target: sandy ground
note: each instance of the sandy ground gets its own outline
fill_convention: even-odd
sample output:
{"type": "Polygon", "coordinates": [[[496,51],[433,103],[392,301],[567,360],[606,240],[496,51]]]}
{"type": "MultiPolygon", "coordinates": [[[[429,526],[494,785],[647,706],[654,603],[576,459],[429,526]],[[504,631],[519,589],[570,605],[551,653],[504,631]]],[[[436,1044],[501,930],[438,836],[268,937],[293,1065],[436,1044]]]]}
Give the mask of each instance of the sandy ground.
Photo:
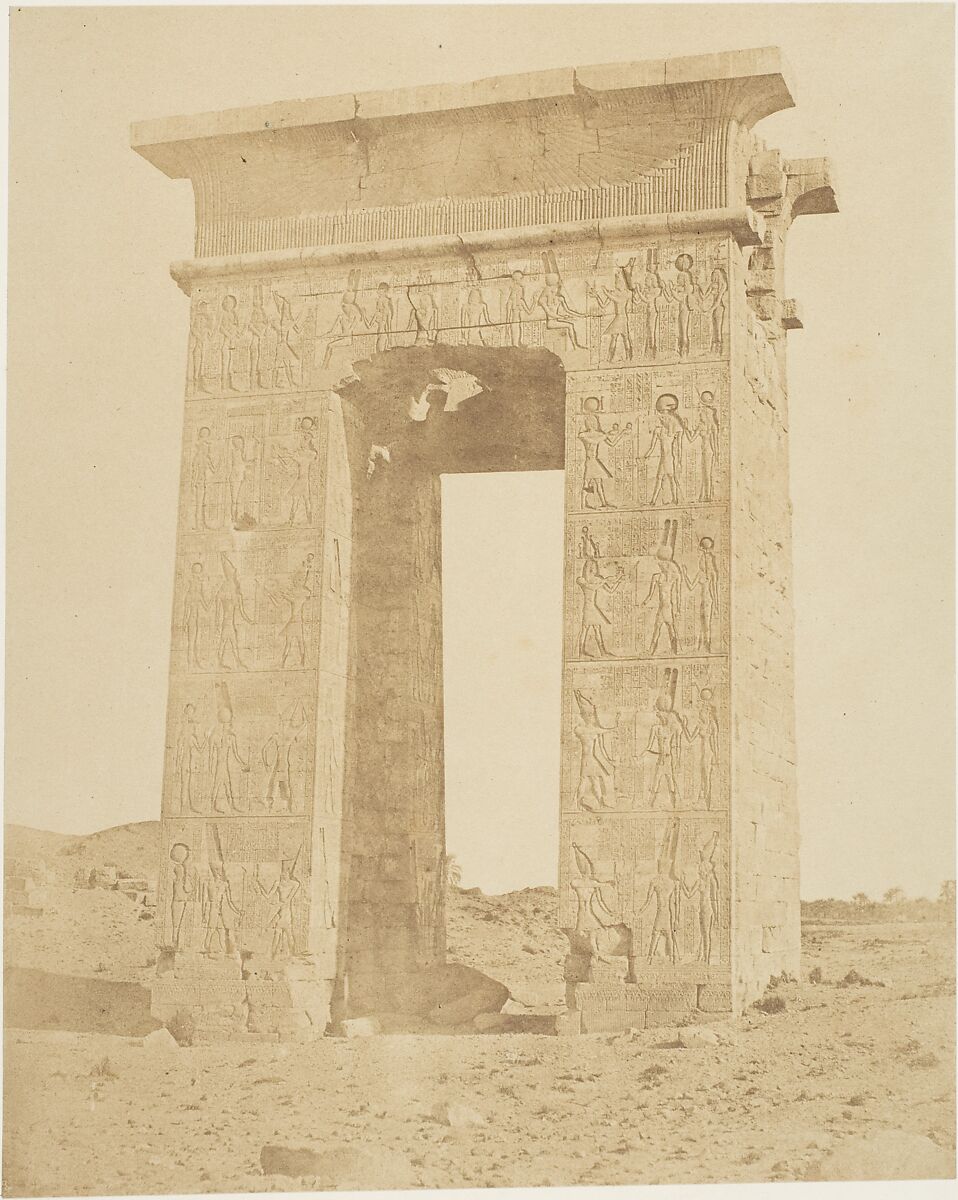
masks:
{"type": "MultiPolygon", "coordinates": [[[[251,1042],[158,1050],[127,1034],[149,1032],[145,985],[152,973],[152,925],[120,894],[60,889],[42,917],[10,917],[7,926],[4,1194],[37,1196],[377,1188],[750,1182],[831,1178],[948,1177],[954,1174],[954,926],[942,923],[814,924],[804,929],[804,981],[775,988],[785,1007],[714,1025],[719,1044],[683,1049],[671,1031],[571,1037],[525,1033],[392,1035],[289,1046],[251,1042]],[[267,1146],[311,1149],[311,1163],[289,1166],[295,1175],[264,1174],[261,1154],[267,1146]],[[837,984],[850,973],[885,984],[837,984]]],[[[556,898],[550,889],[530,889],[504,897],[455,893],[448,918],[450,956],[504,980],[518,1000],[558,1012],[562,941],[549,927],[556,898]]]]}

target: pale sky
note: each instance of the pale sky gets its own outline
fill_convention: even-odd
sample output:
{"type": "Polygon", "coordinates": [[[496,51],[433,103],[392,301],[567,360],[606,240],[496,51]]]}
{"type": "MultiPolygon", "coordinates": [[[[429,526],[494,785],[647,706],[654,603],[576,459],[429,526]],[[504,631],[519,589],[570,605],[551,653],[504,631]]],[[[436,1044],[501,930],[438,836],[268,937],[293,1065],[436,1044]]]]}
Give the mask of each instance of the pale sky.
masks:
{"type": "MultiPolygon", "coordinates": [[[[189,183],[170,181],[128,149],[130,121],[310,96],[458,81],[511,72],[779,45],[794,68],[797,108],[759,123],[758,133],[789,157],[833,157],[842,213],[798,220],[789,235],[788,293],[802,303],[806,328],[789,336],[802,896],[877,894],[894,883],[910,894],[936,894],[941,879],[954,876],[953,527],[953,202],[952,9],[943,5],[597,6],[580,7],[326,8],[20,9],[11,13],[10,345],[6,820],[73,833],[159,816],[188,303],[167,275],[168,263],[191,254],[193,209],[189,183]]],[[[562,480],[550,474],[447,478],[444,488],[444,568],[447,687],[447,837],[469,883],[491,891],[556,881],[562,480]],[[478,582],[496,579],[498,606],[471,606],[478,582]]]]}

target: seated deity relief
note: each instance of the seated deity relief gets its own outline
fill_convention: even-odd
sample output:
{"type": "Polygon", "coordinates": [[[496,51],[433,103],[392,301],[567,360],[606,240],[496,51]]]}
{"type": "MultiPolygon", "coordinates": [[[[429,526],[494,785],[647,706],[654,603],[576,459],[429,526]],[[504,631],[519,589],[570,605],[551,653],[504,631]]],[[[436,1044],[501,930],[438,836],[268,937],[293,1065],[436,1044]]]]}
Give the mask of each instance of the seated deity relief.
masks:
{"type": "Polygon", "coordinates": [[[571,945],[565,976],[571,982],[601,982],[642,983],[645,973],[664,967],[710,967],[726,961],[728,936],[727,837],[724,824],[674,817],[662,822],[623,826],[615,841],[620,848],[614,861],[602,858],[603,835],[599,827],[572,826],[569,833],[571,853],[569,883],[570,894],[562,898],[563,910],[574,917],[574,924],[562,925],[571,945]]]}

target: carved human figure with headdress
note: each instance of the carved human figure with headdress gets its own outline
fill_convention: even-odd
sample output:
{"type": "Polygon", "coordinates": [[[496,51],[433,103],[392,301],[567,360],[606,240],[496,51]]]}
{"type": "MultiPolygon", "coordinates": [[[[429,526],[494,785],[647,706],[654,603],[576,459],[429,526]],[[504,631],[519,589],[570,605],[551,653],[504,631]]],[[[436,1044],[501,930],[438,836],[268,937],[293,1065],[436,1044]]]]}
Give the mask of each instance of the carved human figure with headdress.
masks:
{"type": "Polygon", "coordinates": [[[660,943],[664,943],[665,954],[673,965],[677,963],[679,954],[678,939],[679,907],[682,887],[676,864],[679,840],[679,822],[673,818],[667,827],[657,863],[656,873],[650,881],[645,899],[635,916],[640,916],[650,905],[654,905],[647,960],[651,963],[660,943]]]}
{"type": "Polygon", "coordinates": [[[674,560],[678,520],[667,519],[664,524],[661,542],[656,551],[656,569],[651,579],[648,592],[643,603],[647,604],[654,600],[656,605],[648,653],[655,656],[663,632],[667,639],[666,651],[674,655],[678,653],[678,636],[677,629],[682,601],[683,569],[674,560]]]}
{"type": "Polygon", "coordinates": [[[216,687],[217,697],[217,725],[208,735],[212,781],[210,799],[212,811],[229,815],[238,811],[233,766],[236,762],[244,773],[251,771],[249,761],[242,756],[233,726],[233,710],[228,690],[225,683],[218,683],[216,687]]]}
{"type": "Polygon", "coordinates": [[[578,688],[573,695],[579,712],[579,719],[574,728],[575,735],[580,744],[580,756],[579,777],[574,798],[576,805],[585,811],[597,811],[615,807],[615,785],[614,781],[615,757],[607,735],[614,733],[615,725],[603,725],[595,702],[578,688]]]}
{"type": "Polygon", "coordinates": [[[590,396],[583,400],[583,418],[584,428],[576,435],[583,448],[585,457],[581,491],[581,506],[586,509],[611,508],[606,491],[606,483],[614,478],[613,472],[604,460],[600,452],[603,447],[613,448],[624,437],[631,432],[631,421],[622,430],[616,422],[607,430],[603,429],[599,416],[601,402],[598,397],[590,396]]]}
{"type": "Polygon", "coordinates": [[[683,894],[689,899],[698,896],[698,940],[696,955],[699,961],[709,965],[711,960],[713,931],[719,917],[719,883],[715,861],[719,840],[719,833],[715,831],[699,851],[696,880],[690,885],[682,884],[683,894]]]}
{"type": "Polygon", "coordinates": [[[266,804],[268,812],[273,813],[277,798],[282,803],[284,812],[293,812],[292,754],[295,744],[306,728],[308,721],[305,706],[300,700],[288,712],[279,714],[277,727],[263,745],[261,753],[263,763],[269,772],[266,793],[266,804]],[[297,713],[301,719],[296,721],[297,713]]]}
{"type": "Polygon", "coordinates": [[[606,288],[590,288],[591,293],[604,313],[612,309],[612,319],[602,332],[603,337],[608,336],[609,340],[607,358],[610,363],[615,360],[617,346],[621,342],[625,359],[633,358],[633,346],[629,321],[632,304],[632,290],[629,280],[629,274],[635,260],[631,259],[628,267],[616,268],[614,272],[613,286],[611,292],[606,288]]]}
{"type": "Polygon", "coordinates": [[[465,345],[487,345],[487,340],[486,328],[492,324],[487,304],[480,288],[471,288],[461,310],[461,319],[465,345]]]}
{"type": "Polygon", "coordinates": [[[584,318],[586,315],[571,308],[565,295],[554,252],[548,251],[543,256],[544,283],[529,310],[530,315],[535,316],[538,309],[543,315],[546,329],[550,331],[558,331],[566,333],[571,339],[573,347],[580,349],[587,349],[579,340],[575,322],[577,318],[584,318]]]}
{"type": "Polygon", "coordinates": [[[304,887],[295,874],[302,848],[301,846],[293,859],[281,860],[279,878],[267,889],[257,875],[252,883],[264,899],[273,901],[274,907],[267,919],[266,926],[272,933],[270,956],[274,959],[287,955],[292,957],[297,953],[294,924],[294,903],[304,887]]]}
{"type": "Polygon", "coordinates": [[[650,501],[654,505],[662,495],[667,503],[677,504],[680,498],[679,477],[682,461],[682,441],[689,436],[687,426],[679,411],[679,400],[674,394],[664,393],[655,400],[655,422],[652,432],[652,441],[645,455],[646,460],[658,453],[655,481],[650,501]]]}
{"type": "Polygon", "coordinates": [[[590,857],[581,846],[573,844],[573,855],[578,874],[569,881],[576,898],[576,921],[572,933],[574,946],[578,941],[577,949],[586,948],[592,960],[612,966],[616,957],[627,959],[626,982],[635,982],[632,930],[624,924],[614,910],[619,903],[615,878],[602,875],[590,857]]]}

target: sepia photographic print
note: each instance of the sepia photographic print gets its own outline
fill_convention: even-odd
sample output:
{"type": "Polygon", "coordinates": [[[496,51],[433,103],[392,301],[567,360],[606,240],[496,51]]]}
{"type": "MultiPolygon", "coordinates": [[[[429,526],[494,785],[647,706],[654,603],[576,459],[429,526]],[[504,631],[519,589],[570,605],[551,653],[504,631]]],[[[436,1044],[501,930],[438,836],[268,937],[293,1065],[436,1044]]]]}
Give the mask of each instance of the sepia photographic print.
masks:
{"type": "Polygon", "coordinates": [[[955,1176],[954,511],[954,9],[948,4],[318,6],[20,7],[10,10],[9,345],[5,818],[3,1195],[24,1197],[498,1188],[719,1185],[863,1183],[871,1195],[939,1195],[955,1176]]]}

